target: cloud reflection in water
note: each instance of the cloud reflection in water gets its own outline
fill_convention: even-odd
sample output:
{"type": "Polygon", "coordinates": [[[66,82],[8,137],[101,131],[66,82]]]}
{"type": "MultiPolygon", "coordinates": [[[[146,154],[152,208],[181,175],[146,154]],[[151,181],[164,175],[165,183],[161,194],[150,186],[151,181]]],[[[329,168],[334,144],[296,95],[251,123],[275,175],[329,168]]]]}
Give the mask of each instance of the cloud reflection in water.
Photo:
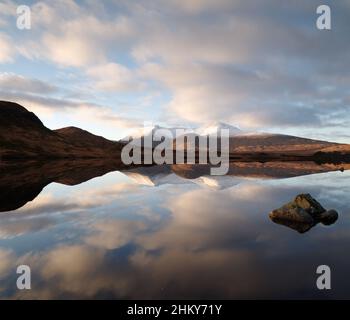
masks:
{"type": "Polygon", "coordinates": [[[166,184],[155,187],[139,185],[119,172],[115,172],[74,187],[51,184],[33,201],[18,210],[0,215],[0,296],[4,298],[289,298],[333,297],[349,298],[350,280],[345,276],[350,264],[346,248],[350,246],[349,225],[349,207],[345,196],[350,190],[347,181],[350,173],[327,173],[283,180],[263,180],[249,179],[222,190],[203,188],[197,184],[174,185],[166,184]],[[268,213],[300,192],[309,192],[327,207],[336,207],[340,213],[340,220],[332,227],[317,226],[309,233],[300,235],[287,228],[273,224],[268,217],[268,213]],[[321,264],[328,264],[336,270],[332,291],[326,293],[316,290],[316,267],[321,264]],[[14,291],[14,266],[22,263],[32,267],[32,290],[24,292],[14,291]]]}

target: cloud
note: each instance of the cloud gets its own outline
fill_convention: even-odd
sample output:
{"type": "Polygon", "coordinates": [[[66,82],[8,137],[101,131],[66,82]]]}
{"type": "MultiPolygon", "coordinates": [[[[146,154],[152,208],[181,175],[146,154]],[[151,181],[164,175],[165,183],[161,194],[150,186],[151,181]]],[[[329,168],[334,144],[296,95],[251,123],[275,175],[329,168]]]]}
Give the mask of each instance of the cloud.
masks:
{"type": "Polygon", "coordinates": [[[4,16],[14,16],[16,12],[16,5],[13,1],[9,0],[3,0],[0,4],[0,14],[4,16]]]}
{"type": "Polygon", "coordinates": [[[92,246],[98,247],[111,250],[122,247],[122,246],[127,244],[132,241],[136,234],[146,228],[144,224],[140,221],[116,220],[111,219],[109,220],[94,224],[90,234],[85,240],[86,243],[92,246]]]}
{"type": "Polygon", "coordinates": [[[47,256],[45,266],[43,267],[43,271],[44,277],[49,278],[53,276],[61,275],[64,279],[69,280],[73,279],[77,276],[84,276],[94,271],[98,265],[98,261],[103,257],[100,254],[100,259],[91,259],[91,254],[93,254],[93,250],[87,247],[76,245],[72,246],[60,246],[51,251],[47,256]],[[76,257],[75,263],[73,265],[71,262],[72,257],[76,257]]]}
{"type": "MultiPolygon", "coordinates": [[[[15,36],[16,47],[8,34],[0,36],[0,61],[9,62],[14,61],[16,52],[33,61],[46,62],[58,70],[72,69],[85,75],[92,91],[97,94],[108,94],[104,101],[125,95],[152,95],[156,92],[161,92],[161,99],[151,101],[158,106],[140,106],[136,110],[146,120],[153,120],[156,113],[163,122],[184,122],[202,124],[215,120],[231,122],[252,129],[291,129],[299,133],[307,128],[331,127],[340,121],[344,128],[350,122],[348,112],[350,108],[347,91],[350,83],[349,58],[350,45],[347,40],[350,29],[348,21],[350,7],[346,0],[336,2],[326,1],[332,8],[333,28],[331,32],[318,31],[315,24],[317,18],[316,11],[319,1],[315,0],[297,3],[291,2],[276,6],[277,0],[258,1],[229,0],[149,1],[111,1],[102,4],[89,1],[64,0],[59,2],[38,2],[32,5],[33,28],[27,38],[17,32],[15,36]]],[[[100,117],[125,127],[125,123],[108,112],[100,117]]]]}
{"type": "MultiPolygon", "coordinates": [[[[14,263],[16,258],[14,254],[11,250],[1,249],[0,250],[0,276],[1,278],[5,276],[8,273],[15,270],[15,265],[14,263]]],[[[1,292],[1,287],[0,290],[1,292]]]]}
{"type": "Polygon", "coordinates": [[[120,46],[123,41],[132,33],[132,29],[126,17],[118,15],[111,20],[106,20],[100,19],[94,15],[94,10],[89,10],[91,6],[80,6],[75,1],[67,0],[51,3],[38,2],[32,6],[33,30],[37,41],[28,40],[19,48],[29,58],[36,58],[49,60],[59,65],[64,66],[82,67],[99,63],[107,62],[107,55],[108,51],[120,46]]]}
{"type": "Polygon", "coordinates": [[[58,89],[53,85],[49,84],[40,80],[27,78],[23,76],[11,73],[0,73],[0,86],[2,90],[11,91],[15,91],[32,93],[36,93],[43,94],[41,93],[49,94],[54,92],[58,89]]]}
{"type": "Polygon", "coordinates": [[[6,221],[2,221],[0,228],[0,239],[10,239],[21,236],[25,235],[25,234],[37,232],[48,228],[53,225],[53,221],[47,218],[36,218],[34,219],[10,220],[6,221]]]}
{"type": "Polygon", "coordinates": [[[136,92],[142,89],[142,81],[138,79],[135,71],[131,70],[124,66],[120,64],[114,63],[109,63],[102,65],[97,65],[87,69],[87,75],[93,79],[94,83],[94,87],[99,90],[105,91],[118,92],[136,92]]]}
{"type": "MultiPolygon", "coordinates": [[[[84,212],[90,209],[93,209],[100,206],[109,204],[118,197],[125,193],[134,192],[137,192],[137,184],[121,183],[113,186],[109,185],[99,188],[97,192],[96,189],[86,191],[85,189],[81,190],[75,190],[71,191],[70,195],[65,195],[61,197],[55,196],[51,193],[39,194],[35,200],[28,202],[22,207],[17,210],[15,214],[19,213],[23,216],[33,218],[39,215],[44,215],[64,212],[73,214],[74,213],[84,212]]],[[[2,230],[0,227],[0,235],[2,230]]]]}
{"type": "Polygon", "coordinates": [[[112,137],[116,137],[121,129],[128,129],[138,127],[143,123],[136,118],[119,115],[112,107],[107,106],[81,99],[79,91],[70,90],[38,80],[11,73],[2,73],[0,76],[0,99],[17,102],[36,114],[48,126],[60,117],[68,119],[66,126],[70,125],[77,126],[88,129],[93,127],[92,132],[95,132],[97,126],[100,135],[105,136],[104,131],[108,129],[113,132],[112,137]],[[71,95],[71,98],[66,98],[67,95],[71,95]]]}
{"type": "Polygon", "coordinates": [[[14,60],[15,53],[14,46],[10,38],[6,35],[2,33],[0,33],[0,49],[1,47],[0,54],[0,63],[4,63],[13,62],[14,60]]]}
{"type": "Polygon", "coordinates": [[[273,196],[270,190],[251,184],[242,184],[239,189],[232,188],[225,191],[201,190],[195,190],[182,193],[180,197],[169,197],[166,204],[167,208],[171,208],[172,217],[164,227],[150,234],[140,235],[140,243],[149,250],[153,250],[165,248],[179,249],[193,251],[200,250],[204,248],[211,250],[225,246],[229,243],[235,244],[236,242],[240,247],[244,242],[248,247],[259,236],[257,230],[253,230],[256,222],[249,218],[249,209],[242,205],[254,195],[259,194],[261,201],[261,207],[265,206],[273,196]],[[240,231],[244,229],[244,234],[240,231]],[[216,212],[215,216],[212,212],[216,212]]]}
{"type": "MultiPolygon", "coordinates": [[[[143,63],[143,69],[150,77],[157,80],[172,92],[172,98],[166,109],[172,117],[199,123],[222,119],[253,128],[269,127],[312,126],[328,125],[332,119],[340,118],[333,111],[349,109],[349,104],[344,103],[343,98],[347,88],[343,85],[350,82],[349,72],[343,69],[349,47],[344,41],[348,29],[345,16],[337,16],[338,28],[333,35],[323,33],[315,28],[315,7],[311,4],[275,6],[271,0],[263,4],[257,1],[250,2],[234,1],[229,5],[225,2],[221,3],[207,20],[202,14],[206,11],[206,4],[201,5],[194,0],[196,14],[188,16],[175,11],[156,19],[146,26],[147,31],[144,41],[140,41],[133,49],[134,57],[143,63]],[[148,63],[154,59],[159,59],[163,63],[148,63]],[[329,92],[322,89],[329,87],[329,92]],[[333,62],[329,63],[330,56],[333,62]]],[[[347,10],[342,2],[338,5],[347,10]]]]}
{"type": "Polygon", "coordinates": [[[170,6],[182,12],[189,14],[201,14],[209,12],[226,10],[235,6],[238,1],[222,0],[213,1],[209,0],[195,0],[183,1],[170,0],[168,2],[170,6]]]}
{"type": "MultiPolygon", "coordinates": [[[[302,238],[293,231],[273,223],[268,219],[268,212],[293,198],[302,185],[304,191],[316,195],[327,208],[338,207],[346,221],[349,205],[343,201],[349,191],[347,176],[342,175],[330,182],[322,175],[312,178],[302,178],[300,182],[272,181],[265,184],[248,181],[239,187],[218,191],[176,188],[161,188],[161,192],[143,190],[141,198],[135,194],[131,195],[124,184],[115,185],[115,177],[107,182],[108,186],[93,198],[113,197],[113,193],[119,195],[114,204],[105,201],[96,214],[84,214],[69,221],[71,213],[62,220],[57,219],[47,239],[35,247],[28,245],[28,238],[16,239],[20,249],[16,252],[0,248],[0,276],[4,276],[2,298],[61,299],[104,298],[126,299],[185,298],[277,298],[281,296],[281,285],[286,289],[284,298],[300,296],[301,291],[306,298],[315,294],[309,280],[313,279],[315,262],[325,260],[338,261],[339,256],[343,256],[347,246],[339,246],[338,243],[348,244],[349,236],[346,222],[328,230],[321,226],[302,238]],[[27,263],[33,271],[32,290],[12,291],[14,266],[27,263]],[[138,215],[147,208],[149,215],[138,215]],[[141,209],[135,211],[130,215],[130,207],[141,209]],[[334,251],[324,250],[331,245],[334,251]],[[126,193],[119,197],[123,189],[126,193]],[[160,193],[161,198],[153,198],[160,193]]],[[[91,198],[90,190],[96,192],[96,184],[87,189],[82,187],[69,195],[77,202],[91,198]]],[[[341,278],[333,297],[346,297],[349,282],[341,278]]],[[[348,270],[349,260],[345,259],[339,266],[341,272],[348,270]]],[[[20,215],[17,222],[29,219],[20,215]]],[[[3,221],[6,227],[13,216],[3,221]]]]}
{"type": "Polygon", "coordinates": [[[16,10],[17,6],[16,5],[13,1],[7,0],[2,0],[0,4],[0,26],[3,27],[7,27],[9,24],[11,20],[14,21],[13,19],[14,18],[16,14],[16,10]],[[10,19],[8,18],[12,18],[12,19],[10,19]]]}

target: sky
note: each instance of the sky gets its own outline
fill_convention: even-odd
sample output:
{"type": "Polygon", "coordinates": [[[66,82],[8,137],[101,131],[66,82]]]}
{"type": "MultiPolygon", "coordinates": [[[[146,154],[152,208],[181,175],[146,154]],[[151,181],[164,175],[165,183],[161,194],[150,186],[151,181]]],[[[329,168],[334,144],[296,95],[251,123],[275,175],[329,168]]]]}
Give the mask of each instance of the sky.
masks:
{"type": "Polygon", "coordinates": [[[220,121],[237,126],[244,130],[283,133],[333,141],[350,143],[350,1],[300,0],[214,0],[115,0],[95,1],[91,0],[29,1],[0,0],[0,99],[15,101],[37,114],[47,127],[53,129],[74,125],[111,139],[120,139],[147,121],[165,126],[198,127],[220,121]],[[316,28],[317,6],[327,4],[331,7],[332,30],[320,30],[316,28]],[[16,10],[19,5],[28,5],[31,10],[31,30],[19,30],[16,25],[17,15],[16,10]]]}

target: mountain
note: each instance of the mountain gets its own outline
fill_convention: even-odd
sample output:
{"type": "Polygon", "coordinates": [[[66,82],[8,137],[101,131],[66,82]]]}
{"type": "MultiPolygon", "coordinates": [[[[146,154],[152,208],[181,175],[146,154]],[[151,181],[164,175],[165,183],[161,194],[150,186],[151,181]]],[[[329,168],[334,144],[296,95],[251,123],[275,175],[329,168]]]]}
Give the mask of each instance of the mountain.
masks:
{"type": "Polygon", "coordinates": [[[38,117],[33,113],[16,103],[4,101],[0,101],[0,158],[5,159],[49,158],[82,158],[113,157],[120,158],[121,144],[117,142],[110,141],[102,137],[96,136],[84,130],[78,128],[70,127],[57,130],[51,130],[44,126],[38,117]]]}
{"type": "Polygon", "coordinates": [[[53,131],[57,133],[62,137],[63,137],[72,144],[79,146],[83,146],[89,148],[96,148],[96,146],[102,149],[112,149],[116,147],[120,147],[119,143],[109,140],[101,136],[95,135],[85,130],[75,127],[64,127],[66,128],[57,129],[53,131]]]}
{"type": "MultiPolygon", "coordinates": [[[[213,142],[217,139],[216,134],[220,135],[220,129],[227,129],[229,132],[229,151],[231,159],[246,160],[256,160],[260,159],[269,160],[277,160],[281,159],[288,160],[306,160],[305,158],[313,157],[317,160],[324,161],[350,161],[350,145],[329,142],[298,137],[289,135],[258,132],[250,132],[244,131],[234,126],[221,122],[214,122],[210,124],[196,129],[187,129],[186,135],[178,135],[175,128],[168,128],[155,126],[148,130],[144,137],[140,132],[144,131],[140,129],[134,138],[131,143],[138,146],[143,146],[145,138],[160,137],[164,132],[162,129],[170,130],[167,136],[169,143],[167,148],[174,149],[194,149],[198,152],[202,148],[207,149],[206,144],[213,142]],[[204,145],[200,145],[198,137],[205,138],[204,145]],[[178,141],[174,140],[176,136],[178,141]]],[[[152,147],[155,147],[161,142],[153,141],[152,147]]],[[[216,143],[220,149],[220,139],[216,143]]],[[[130,140],[125,138],[124,143],[130,140]]]]}
{"type": "Polygon", "coordinates": [[[236,127],[222,122],[214,122],[209,125],[196,128],[174,127],[164,127],[156,125],[151,128],[140,128],[136,130],[128,136],[120,140],[121,142],[125,143],[132,139],[132,143],[135,145],[143,145],[142,143],[143,139],[148,138],[153,136],[154,138],[159,139],[164,135],[170,139],[174,139],[177,137],[181,136],[182,132],[178,130],[185,130],[186,135],[192,135],[209,136],[217,134],[221,129],[225,129],[229,130],[229,136],[235,136],[243,133],[243,131],[236,127]]]}
{"type": "MultiPolygon", "coordinates": [[[[55,130],[51,130],[45,126],[36,115],[18,104],[12,102],[0,101],[0,155],[1,159],[49,158],[53,159],[72,158],[114,158],[120,160],[120,154],[125,142],[119,142],[111,141],[75,127],[69,127],[55,130]]],[[[229,142],[230,142],[229,151],[231,160],[247,161],[292,160],[316,160],[320,162],[350,162],[350,145],[334,143],[279,134],[250,133],[244,132],[237,128],[224,123],[215,123],[198,131],[190,130],[188,136],[197,137],[200,131],[209,141],[216,138],[212,135],[220,129],[228,129],[230,133],[229,142]]],[[[160,138],[162,129],[169,129],[169,148],[193,147],[198,151],[198,139],[185,139],[181,136],[176,137],[180,140],[179,144],[175,144],[175,140],[171,140],[175,135],[177,128],[167,128],[156,126],[150,129],[146,137],[154,136],[160,138]]],[[[143,145],[144,137],[140,136],[134,143],[143,145]]],[[[151,144],[153,148],[161,142],[155,142],[151,144]]],[[[217,145],[220,147],[220,140],[217,145]]]]}
{"type": "Polygon", "coordinates": [[[292,153],[312,154],[325,148],[339,144],[323,141],[315,140],[280,134],[266,134],[262,133],[258,134],[253,133],[251,134],[245,134],[236,136],[230,139],[230,152],[235,153],[284,153],[294,152],[292,153]]]}
{"type": "Polygon", "coordinates": [[[232,137],[238,135],[243,134],[243,131],[237,127],[221,122],[215,122],[207,126],[201,127],[196,130],[196,133],[202,136],[207,136],[216,135],[220,133],[220,131],[224,129],[229,131],[229,136],[232,137]]]}
{"type": "Polygon", "coordinates": [[[161,143],[164,138],[162,137],[165,136],[168,142],[169,149],[172,145],[172,139],[173,139],[180,135],[183,130],[187,133],[193,133],[194,131],[193,129],[178,127],[164,127],[156,125],[151,128],[139,128],[134,132],[127,136],[121,139],[120,142],[124,144],[129,142],[135,146],[144,146],[144,141],[148,141],[145,139],[149,139],[149,141],[152,141],[152,147],[154,148],[161,143]],[[178,130],[182,130],[179,134],[178,130]]]}
{"type": "MultiPolygon", "coordinates": [[[[332,157],[337,159],[350,161],[350,145],[310,139],[287,135],[280,134],[260,133],[246,133],[242,132],[229,136],[229,150],[230,158],[245,159],[279,159],[286,158],[289,160],[301,160],[305,157],[314,157],[316,161],[318,158],[323,159],[332,160],[332,157]]],[[[173,140],[173,147],[194,149],[199,152],[201,146],[196,138],[198,134],[189,134],[190,139],[183,137],[178,138],[176,144],[173,140]]],[[[213,139],[218,139],[212,135],[200,136],[206,138],[209,146],[213,139]]],[[[217,144],[219,149],[221,142],[219,138],[217,144]]]]}
{"type": "Polygon", "coordinates": [[[135,140],[140,139],[143,137],[148,137],[153,136],[157,138],[161,138],[161,133],[167,133],[161,131],[164,130],[168,131],[167,137],[172,138],[177,136],[178,135],[176,131],[179,130],[186,130],[190,132],[194,132],[194,130],[190,128],[178,127],[165,127],[157,125],[152,126],[154,127],[144,127],[146,128],[141,127],[135,130],[127,136],[121,139],[120,141],[127,142],[131,139],[135,140]]]}

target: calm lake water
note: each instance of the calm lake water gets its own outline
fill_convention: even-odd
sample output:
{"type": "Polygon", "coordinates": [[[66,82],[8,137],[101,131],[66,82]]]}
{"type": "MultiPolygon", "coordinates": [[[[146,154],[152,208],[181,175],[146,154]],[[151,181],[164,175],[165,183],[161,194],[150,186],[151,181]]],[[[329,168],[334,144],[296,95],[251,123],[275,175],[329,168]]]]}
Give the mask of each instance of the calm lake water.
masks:
{"type": "Polygon", "coordinates": [[[13,211],[0,213],[0,298],[74,299],[79,298],[145,299],[194,298],[226,299],[350,298],[350,202],[350,172],[330,172],[284,179],[266,179],[229,176],[216,179],[208,176],[186,179],[173,173],[164,175],[134,170],[127,172],[114,171],[75,186],[52,183],[46,186],[34,200],[13,211]],[[301,193],[309,193],[328,209],[335,208],[339,213],[339,220],[329,227],[319,224],[307,232],[302,234],[290,228],[272,222],[268,215],[271,210],[278,208],[301,193]],[[23,264],[30,266],[32,273],[32,290],[20,291],[16,288],[16,266],[23,264]],[[331,267],[332,273],[332,290],[321,291],[316,288],[316,267],[325,264],[331,267]]]}

